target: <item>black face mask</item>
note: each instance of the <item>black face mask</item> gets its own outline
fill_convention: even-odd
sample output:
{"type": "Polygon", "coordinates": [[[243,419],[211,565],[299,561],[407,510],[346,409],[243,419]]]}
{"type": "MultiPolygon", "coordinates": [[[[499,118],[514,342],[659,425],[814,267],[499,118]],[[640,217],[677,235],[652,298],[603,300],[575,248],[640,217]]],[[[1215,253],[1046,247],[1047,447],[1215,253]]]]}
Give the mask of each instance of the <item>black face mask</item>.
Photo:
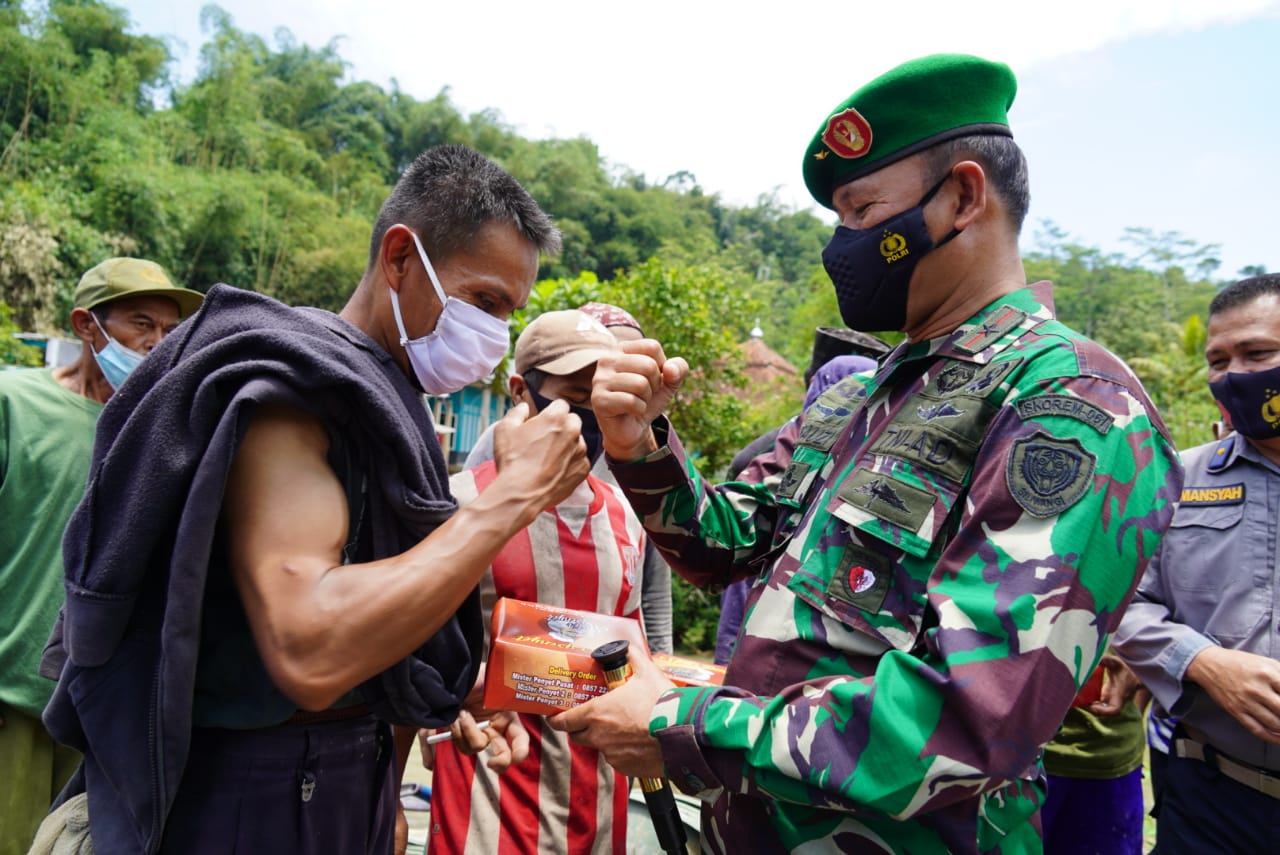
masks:
{"type": "MultiPolygon", "coordinates": [[[[575,405],[569,403],[569,411],[579,416],[582,424],[581,431],[582,437],[586,445],[586,454],[589,461],[593,466],[603,452],[603,437],[597,419],[591,409],[575,405]]],[[[526,377],[526,387],[539,412],[551,404],[553,400],[540,395],[526,377]]]]}
{"type": "Polygon", "coordinates": [[[923,209],[950,176],[949,172],[926,193],[917,205],[870,228],[853,230],[839,225],[822,254],[824,266],[834,285],[842,318],[848,327],[861,331],[881,331],[900,330],[905,326],[909,283],[916,265],[925,255],[954,238],[961,230],[953,229],[935,244],[926,227],[923,209]]]}
{"type": "Polygon", "coordinates": [[[1212,394],[1227,412],[1234,430],[1245,437],[1262,440],[1280,437],[1280,365],[1263,371],[1251,373],[1226,373],[1220,379],[1209,384],[1212,394]]]}

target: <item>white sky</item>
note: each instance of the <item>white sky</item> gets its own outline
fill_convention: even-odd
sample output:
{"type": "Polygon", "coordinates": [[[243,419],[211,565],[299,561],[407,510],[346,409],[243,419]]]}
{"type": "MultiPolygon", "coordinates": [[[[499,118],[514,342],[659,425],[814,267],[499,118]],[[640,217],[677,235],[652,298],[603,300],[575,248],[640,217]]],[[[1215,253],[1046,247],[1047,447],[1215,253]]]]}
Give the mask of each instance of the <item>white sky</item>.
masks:
{"type": "MultiPolygon", "coordinates": [[[[368,80],[425,101],[447,86],[454,104],[466,113],[492,108],[526,138],[588,136],[609,163],[645,174],[653,182],[687,169],[705,190],[737,205],[774,191],[785,205],[814,209],[799,178],[803,147],[832,107],[863,83],[904,59],[941,50],[974,53],[1011,64],[1021,88],[1010,114],[1014,134],[1029,155],[1033,199],[1027,244],[1046,217],[1087,245],[1123,252],[1119,237],[1127,225],[1181,233],[1201,243],[1222,243],[1222,278],[1253,262],[1280,272],[1280,247],[1271,210],[1280,194],[1276,138],[1280,128],[1280,2],[1257,0],[1077,0],[1070,4],[999,0],[886,4],[679,0],[620,3],[581,0],[460,2],[369,0],[222,0],[238,29],[263,35],[273,47],[275,28],[286,27],[299,42],[319,47],[336,38],[353,80],[368,80]]],[[[126,0],[137,33],[174,37],[181,80],[191,80],[202,41],[197,0],[126,0]]]]}

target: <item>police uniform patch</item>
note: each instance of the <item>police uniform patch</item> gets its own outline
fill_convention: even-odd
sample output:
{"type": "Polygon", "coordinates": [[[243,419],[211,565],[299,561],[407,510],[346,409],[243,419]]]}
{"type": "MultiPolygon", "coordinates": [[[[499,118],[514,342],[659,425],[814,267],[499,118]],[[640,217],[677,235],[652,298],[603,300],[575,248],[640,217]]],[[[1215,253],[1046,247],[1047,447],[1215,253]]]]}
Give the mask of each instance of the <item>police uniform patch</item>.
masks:
{"type": "Polygon", "coordinates": [[[1104,435],[1110,430],[1114,423],[1114,418],[1100,407],[1076,396],[1056,394],[1045,394],[1021,398],[1014,402],[1014,406],[1020,417],[1025,420],[1048,416],[1061,416],[1081,421],[1104,435]]]}
{"type": "Polygon", "coordinates": [[[1084,449],[1080,442],[1074,439],[1060,439],[1038,431],[1032,435],[1016,440],[1006,466],[1006,479],[1011,495],[1026,512],[1038,518],[1051,517],[1071,507],[1083,497],[1092,481],[1096,465],[1096,457],[1084,449]]]}
{"type": "Polygon", "coordinates": [[[879,611],[889,590],[892,571],[892,563],[889,558],[857,544],[846,547],[827,590],[828,597],[870,612],[879,611]]]}
{"type": "Polygon", "coordinates": [[[1241,482],[1236,484],[1210,487],[1186,486],[1182,489],[1179,502],[1183,506],[1191,507],[1240,504],[1245,501],[1245,484],[1241,482]]]}

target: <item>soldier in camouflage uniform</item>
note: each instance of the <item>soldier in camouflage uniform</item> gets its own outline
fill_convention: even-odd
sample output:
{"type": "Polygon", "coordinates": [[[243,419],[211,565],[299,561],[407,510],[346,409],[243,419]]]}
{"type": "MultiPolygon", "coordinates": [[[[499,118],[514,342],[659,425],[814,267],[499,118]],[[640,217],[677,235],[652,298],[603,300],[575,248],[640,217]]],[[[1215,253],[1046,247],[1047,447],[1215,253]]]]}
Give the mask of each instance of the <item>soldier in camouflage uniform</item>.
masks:
{"type": "Polygon", "coordinates": [[[1027,201],[1025,165],[1006,124],[1015,84],[1009,68],[972,57],[945,55],[908,62],[857,91],[823,124],[805,156],[805,180],[817,200],[838,212],[842,224],[823,254],[847,325],[866,330],[900,329],[908,334],[868,383],[854,378],[828,389],[805,415],[796,449],[784,469],[761,485],[705,483],[661,412],[689,368],[651,341],[599,365],[593,403],[618,480],[671,564],[693,583],[715,588],[745,574],[757,577],[724,688],[672,688],[650,664],[636,659],[631,684],[551,720],[629,774],[667,775],[679,789],[703,798],[705,852],[1038,852],[1042,847],[1037,816],[1044,794],[1040,755],[1096,662],[1170,520],[1182,475],[1164,426],[1137,379],[1119,359],[1055,319],[1049,283],[1026,284],[1016,244],[1027,201]]]}

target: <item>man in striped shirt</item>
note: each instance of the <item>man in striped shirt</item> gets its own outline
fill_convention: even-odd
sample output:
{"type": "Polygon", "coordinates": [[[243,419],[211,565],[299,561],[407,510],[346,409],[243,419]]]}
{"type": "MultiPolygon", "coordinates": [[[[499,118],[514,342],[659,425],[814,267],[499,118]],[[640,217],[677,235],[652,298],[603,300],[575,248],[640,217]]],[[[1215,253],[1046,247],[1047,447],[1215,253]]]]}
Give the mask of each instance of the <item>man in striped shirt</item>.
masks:
{"type": "MultiPolygon", "coordinates": [[[[520,714],[531,740],[528,758],[499,776],[473,755],[464,755],[450,742],[435,748],[429,853],[622,853],[626,838],[627,782],[596,750],[571,744],[566,734],[547,729],[541,716],[520,714]]],[[[589,475],[568,499],[542,513],[503,548],[480,583],[486,625],[496,599],[504,597],[639,619],[645,533],[617,487],[589,475]]],[[[616,339],[596,320],[581,311],[546,312],[531,323],[517,341],[509,386],[512,399],[536,412],[562,398],[582,420],[582,432],[589,459],[598,458],[603,444],[590,406],[591,386],[598,358],[617,349],[616,339]]],[[[493,460],[453,476],[450,489],[463,506],[485,491],[497,473],[493,460]]]]}

